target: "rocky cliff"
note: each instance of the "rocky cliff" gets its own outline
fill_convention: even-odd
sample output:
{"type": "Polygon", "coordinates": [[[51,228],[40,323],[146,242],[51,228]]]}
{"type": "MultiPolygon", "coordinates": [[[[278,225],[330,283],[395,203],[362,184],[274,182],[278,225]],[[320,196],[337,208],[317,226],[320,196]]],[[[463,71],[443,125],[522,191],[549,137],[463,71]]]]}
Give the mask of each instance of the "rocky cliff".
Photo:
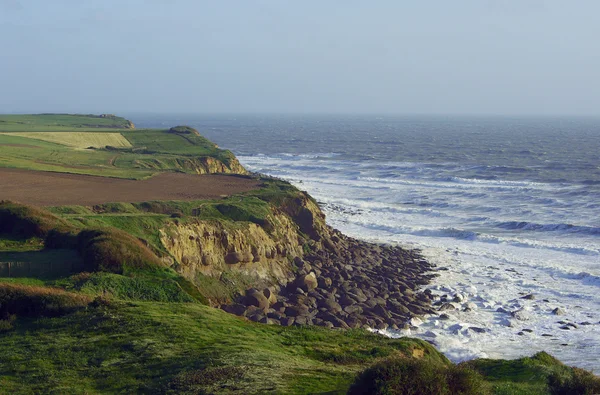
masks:
{"type": "Polygon", "coordinates": [[[259,322],[283,325],[315,325],[346,328],[350,327],[397,328],[406,325],[412,317],[429,313],[431,294],[419,293],[419,288],[431,279],[430,265],[417,254],[398,247],[374,245],[347,237],[326,225],[325,217],[314,200],[308,194],[299,192],[271,203],[269,215],[258,223],[239,221],[201,220],[175,221],[160,231],[162,243],[174,259],[173,268],[185,277],[199,285],[202,292],[208,292],[207,299],[229,312],[259,322]],[[214,280],[207,284],[206,278],[214,280]],[[215,293],[214,288],[223,288],[215,293]]]}

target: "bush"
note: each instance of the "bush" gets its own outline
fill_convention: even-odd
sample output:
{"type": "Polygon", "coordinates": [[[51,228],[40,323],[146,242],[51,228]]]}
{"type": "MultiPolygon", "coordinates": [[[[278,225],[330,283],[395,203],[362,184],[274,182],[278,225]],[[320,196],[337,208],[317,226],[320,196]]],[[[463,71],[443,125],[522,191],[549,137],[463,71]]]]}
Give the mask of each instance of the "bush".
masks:
{"type": "Polygon", "coordinates": [[[473,370],[461,365],[449,367],[443,364],[423,359],[413,359],[396,358],[383,361],[369,368],[359,375],[351,387],[348,393],[353,395],[364,394],[400,394],[404,395],[417,394],[437,394],[441,395],[448,394],[485,394],[486,390],[481,376],[473,370]]]}
{"type": "Polygon", "coordinates": [[[549,393],[555,395],[563,395],[580,394],[585,395],[590,394],[600,394],[600,377],[595,376],[591,373],[583,369],[577,368],[572,368],[571,372],[555,372],[548,377],[548,385],[549,393]]]}
{"type": "Polygon", "coordinates": [[[112,228],[101,229],[83,230],[78,235],[78,250],[83,259],[88,270],[94,271],[99,270],[122,274],[126,268],[139,269],[155,269],[163,266],[162,262],[152,251],[136,238],[123,231],[112,228]]]}
{"type": "Polygon", "coordinates": [[[26,239],[34,237],[45,238],[51,230],[67,232],[73,228],[67,222],[57,217],[49,212],[39,208],[6,201],[0,201],[0,233],[8,234],[14,237],[26,239]]]}
{"type": "Polygon", "coordinates": [[[3,283],[0,286],[0,318],[6,319],[12,315],[32,317],[43,316],[56,316],[68,313],[87,306],[91,302],[91,298],[87,296],[68,292],[55,288],[23,285],[19,284],[3,283]]]}

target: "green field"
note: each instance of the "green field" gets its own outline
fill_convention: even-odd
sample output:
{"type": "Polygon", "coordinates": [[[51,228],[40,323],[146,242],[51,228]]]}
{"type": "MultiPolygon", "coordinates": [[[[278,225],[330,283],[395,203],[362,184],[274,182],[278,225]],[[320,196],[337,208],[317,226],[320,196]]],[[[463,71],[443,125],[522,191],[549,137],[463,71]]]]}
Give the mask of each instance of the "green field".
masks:
{"type": "Polygon", "coordinates": [[[219,149],[216,145],[198,134],[176,133],[168,130],[126,129],[123,124],[127,125],[128,121],[121,118],[103,118],[88,116],[60,115],[0,115],[0,167],[27,169],[135,179],[143,179],[162,171],[173,171],[196,173],[204,157],[214,158],[228,165],[234,157],[229,151],[219,149]],[[116,122],[120,127],[108,128],[116,122]],[[117,134],[114,129],[120,129],[117,134]]]}
{"type": "Polygon", "coordinates": [[[129,129],[132,124],[127,120],[121,117],[111,116],[102,117],[98,115],[58,114],[26,114],[4,115],[0,115],[0,131],[14,132],[31,131],[67,131],[85,129],[97,131],[102,130],[129,129]]]}

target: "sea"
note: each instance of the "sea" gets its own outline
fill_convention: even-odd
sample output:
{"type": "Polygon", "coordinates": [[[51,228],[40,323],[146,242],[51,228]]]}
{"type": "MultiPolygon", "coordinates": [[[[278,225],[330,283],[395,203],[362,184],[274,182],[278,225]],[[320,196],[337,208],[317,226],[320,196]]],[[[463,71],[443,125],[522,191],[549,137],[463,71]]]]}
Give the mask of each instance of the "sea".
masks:
{"type": "Polygon", "coordinates": [[[545,350],[565,363],[600,372],[600,118],[538,117],[254,115],[131,115],[137,127],[168,127],[181,124],[191,125],[223,148],[231,149],[247,169],[286,179],[318,200],[330,225],[351,236],[371,242],[396,244],[415,249],[436,266],[437,277],[427,286],[433,293],[462,301],[456,310],[446,311],[447,317],[430,316],[413,321],[410,329],[384,332],[391,337],[412,336],[429,341],[454,362],[478,358],[517,358],[545,350]]]}

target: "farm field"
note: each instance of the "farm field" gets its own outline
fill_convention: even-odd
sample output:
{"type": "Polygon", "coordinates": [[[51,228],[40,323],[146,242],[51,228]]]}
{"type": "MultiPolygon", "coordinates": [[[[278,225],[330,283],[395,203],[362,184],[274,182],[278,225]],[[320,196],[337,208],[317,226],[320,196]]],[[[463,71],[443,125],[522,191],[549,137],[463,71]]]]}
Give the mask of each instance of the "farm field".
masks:
{"type": "Polygon", "coordinates": [[[235,159],[231,152],[219,149],[216,145],[200,135],[197,131],[183,127],[166,130],[136,130],[130,122],[122,118],[102,118],[97,116],[47,115],[0,115],[0,167],[80,174],[133,179],[143,179],[165,171],[199,174],[215,172],[238,172],[242,169],[236,161],[234,169],[229,166],[235,159]],[[213,163],[213,168],[208,168],[208,157],[213,163]]]}
{"type": "Polygon", "coordinates": [[[164,173],[145,180],[131,180],[70,174],[65,174],[0,168],[0,200],[10,200],[40,206],[51,206],[78,205],[87,206],[113,202],[139,202],[151,200],[188,200],[215,199],[234,194],[249,191],[258,187],[258,182],[248,178],[216,175],[205,175],[201,176],[176,173],[164,173]]]}
{"type": "Polygon", "coordinates": [[[104,116],[96,115],[62,114],[10,114],[8,115],[0,114],[0,131],[16,132],[27,131],[65,131],[87,129],[96,131],[103,130],[128,129],[134,125],[124,118],[111,115],[104,116]]]}
{"type": "Polygon", "coordinates": [[[132,147],[131,143],[120,133],[77,132],[22,132],[20,133],[5,133],[5,135],[35,139],[81,149],[91,148],[103,148],[107,146],[122,148],[132,147]]]}

